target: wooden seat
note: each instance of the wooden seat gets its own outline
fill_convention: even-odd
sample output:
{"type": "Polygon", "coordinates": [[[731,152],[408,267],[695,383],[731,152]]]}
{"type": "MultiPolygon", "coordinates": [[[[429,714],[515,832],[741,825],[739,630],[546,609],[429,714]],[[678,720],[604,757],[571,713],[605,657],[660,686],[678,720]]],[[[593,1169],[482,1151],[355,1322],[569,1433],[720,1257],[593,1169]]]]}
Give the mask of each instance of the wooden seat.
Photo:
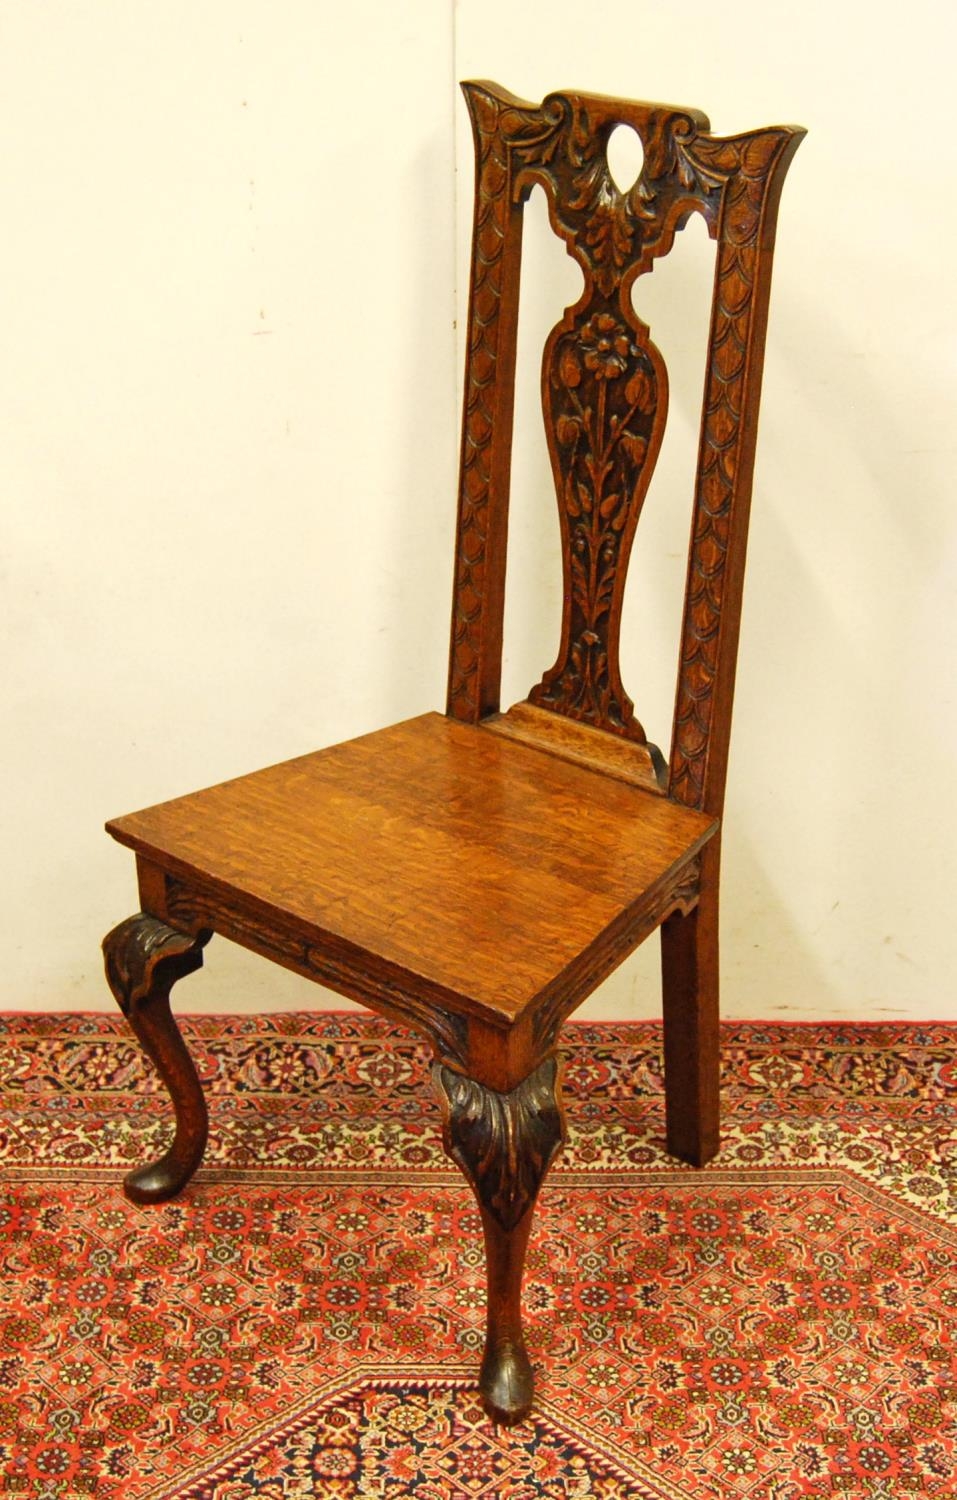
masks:
{"type": "Polygon", "coordinates": [[[435,713],[110,823],[112,835],[164,871],[164,913],[194,931],[207,923],[239,941],[262,926],[289,934],[288,962],[372,1005],[384,984],[411,1003],[426,993],[434,1003],[503,1031],[569,998],[568,967],[587,971],[591,988],[657,923],[661,902],[676,900],[697,852],[716,827],[716,821],[630,784],[435,713]]]}
{"type": "Polygon", "coordinates": [[[135,1202],[161,1201],[181,1190],[201,1162],[208,1124],[202,1090],[168,1006],[172,983],[201,964],[204,944],[216,932],[420,1030],[432,1041],[447,1151],[468,1176],[482,1212],[488,1267],[487,1341],[479,1384],[494,1419],[518,1421],[533,1398],[519,1305],[524,1254],[537,1191],[565,1135],[557,1044],[562,1021],[639,942],[661,926],[669,1149],[700,1165],[718,1148],[717,913],[719,838],[775,213],[782,177],[803,132],[785,127],[720,139],[699,113],[565,93],[528,106],[490,84],[465,85],[476,138],[477,180],[465,411],[448,708],[110,822],[109,833],[136,853],[142,909],[104,940],[109,985],[172,1094],[177,1126],[169,1151],[125,1180],[135,1202]],[[661,438],[667,399],[665,365],[631,304],[631,288],[693,211],[701,212],[719,246],[674,727],[669,762],[647,740],[619,678],[618,633],[627,557],[661,438]],[[506,517],[522,205],[535,184],[545,186],[553,225],[585,272],[585,290],[548,339],[542,389],[564,550],[565,593],[559,658],[524,702],[499,712],[506,517]],[[610,179],[604,147],[619,121],[642,135],[645,168],[626,194],[610,179]]]}

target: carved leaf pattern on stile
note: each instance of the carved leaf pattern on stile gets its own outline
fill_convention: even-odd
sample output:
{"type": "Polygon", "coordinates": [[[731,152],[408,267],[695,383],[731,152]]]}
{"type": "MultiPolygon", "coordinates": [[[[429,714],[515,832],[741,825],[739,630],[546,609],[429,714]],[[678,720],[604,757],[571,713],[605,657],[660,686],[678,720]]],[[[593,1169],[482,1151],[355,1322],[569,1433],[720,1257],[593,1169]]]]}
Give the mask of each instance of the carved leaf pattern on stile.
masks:
{"type": "Polygon", "coordinates": [[[761,262],[761,233],[770,176],[793,134],[783,130],[770,130],[738,138],[697,140],[694,151],[708,170],[727,175],[719,242],[709,361],[707,370],[688,586],[683,627],[668,794],[690,806],[704,806],[708,796],[707,774],[721,642],[721,620],[726,580],[726,566],[732,542],[741,447],[748,437],[741,420],[748,398],[756,399],[756,391],[749,391],[749,359],[757,277],[770,274],[770,266],[761,262]]]}
{"type": "Polygon", "coordinates": [[[460,483],[460,501],[449,688],[449,712],[465,722],[477,719],[482,710],[479,674],[487,621],[487,553],[497,373],[498,369],[504,247],[511,206],[509,153],[512,145],[554,135],[556,119],[542,108],[506,106],[491,93],[471,85],[465,90],[472,114],[476,146],[476,199],[460,483]]]}

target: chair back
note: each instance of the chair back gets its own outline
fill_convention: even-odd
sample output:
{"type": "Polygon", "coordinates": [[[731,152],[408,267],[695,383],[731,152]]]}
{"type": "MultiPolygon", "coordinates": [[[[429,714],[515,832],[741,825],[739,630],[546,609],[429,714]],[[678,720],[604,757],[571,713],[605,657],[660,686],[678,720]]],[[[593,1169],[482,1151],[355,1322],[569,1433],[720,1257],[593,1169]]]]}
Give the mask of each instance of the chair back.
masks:
{"type": "Polygon", "coordinates": [[[695,110],[574,93],[554,93],[536,107],[485,81],[463,84],[475,135],[476,179],[459,504],[447,713],[474,724],[499,712],[509,484],[523,208],[534,186],[544,188],[551,225],[584,273],[584,288],[545,342],[542,371],[543,412],[561,524],[564,596],[559,656],[522,704],[496,722],[505,731],[587,760],[598,729],[619,740],[609,763],[633,766],[635,778],[689,806],[719,814],[723,799],[776,215],[783,178],[804,131],[780,126],[723,138],[711,134],[708,119],[695,110]],[[698,211],[717,247],[672,740],[668,765],[647,739],[619,675],[619,632],[628,558],[666,423],[668,392],[666,365],[631,301],[634,281],[670,250],[676,233],[698,211]],[[645,152],[642,169],[632,188],[622,193],[608,168],[607,141],[619,123],[635,129],[645,152]]]}

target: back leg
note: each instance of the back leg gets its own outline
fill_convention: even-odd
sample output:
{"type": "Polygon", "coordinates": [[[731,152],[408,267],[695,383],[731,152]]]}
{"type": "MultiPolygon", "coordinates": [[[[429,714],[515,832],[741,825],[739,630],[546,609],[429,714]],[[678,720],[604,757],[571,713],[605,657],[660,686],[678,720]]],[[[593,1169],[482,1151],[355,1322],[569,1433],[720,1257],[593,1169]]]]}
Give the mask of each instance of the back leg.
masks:
{"type": "Polygon", "coordinates": [[[718,903],[717,886],[703,888],[698,904],[688,915],[672,914],[661,926],[661,939],[667,1148],[671,1154],[699,1167],[705,1165],[719,1149],[720,1106],[719,1097],[720,1050],[719,1045],[718,903]]]}

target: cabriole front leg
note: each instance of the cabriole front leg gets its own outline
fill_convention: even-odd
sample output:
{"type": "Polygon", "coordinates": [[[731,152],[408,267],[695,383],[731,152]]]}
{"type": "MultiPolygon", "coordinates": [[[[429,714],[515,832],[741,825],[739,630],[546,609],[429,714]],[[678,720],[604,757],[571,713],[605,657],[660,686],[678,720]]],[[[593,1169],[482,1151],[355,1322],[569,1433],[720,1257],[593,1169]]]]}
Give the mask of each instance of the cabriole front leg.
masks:
{"type": "Polygon", "coordinates": [[[561,1098],[558,1059],[552,1055],[509,1094],[498,1093],[439,1063],[433,1067],[433,1077],[444,1111],[444,1143],[447,1154],[460,1166],[471,1184],[481,1211],[487,1262],[487,1320],[486,1339],[479,1384],[485,1408],[494,1421],[509,1425],[519,1422],[529,1411],[533,1394],[533,1374],[522,1332],[521,1293],[525,1256],[536,1198],[545,1175],[565,1139],[565,1117],[561,1098]]]}
{"type": "Polygon", "coordinates": [[[130,1173],[124,1181],[125,1195],[135,1203],[160,1203],[178,1194],[199,1167],[207,1142],[208,1116],[198,1075],[170,1010],[170,992],[174,982],[202,966],[202,949],[211,934],[190,935],[173,929],[157,918],[141,912],[118,925],[103,941],[107,981],[130,1026],[160,1074],[174,1105],[176,1125],[173,1143],[159,1159],[130,1173]]]}

